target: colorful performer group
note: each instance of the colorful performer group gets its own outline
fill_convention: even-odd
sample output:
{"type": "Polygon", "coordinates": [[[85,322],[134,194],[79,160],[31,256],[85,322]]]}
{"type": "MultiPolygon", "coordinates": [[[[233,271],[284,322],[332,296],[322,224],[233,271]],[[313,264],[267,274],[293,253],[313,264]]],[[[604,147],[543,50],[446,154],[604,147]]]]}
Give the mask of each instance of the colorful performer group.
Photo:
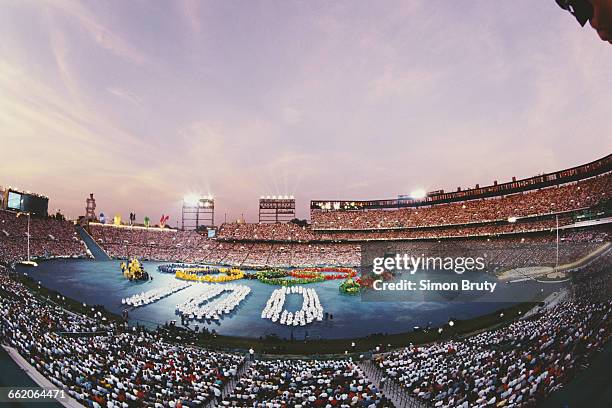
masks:
{"type": "Polygon", "coordinates": [[[353,269],[347,268],[303,268],[290,270],[276,269],[261,271],[256,274],[257,279],[264,283],[274,285],[289,286],[322,282],[330,280],[347,280],[355,277],[356,273],[353,269]]]}
{"type": "MultiPolygon", "coordinates": [[[[182,321],[194,320],[211,322],[220,320],[225,315],[230,315],[245,299],[251,291],[251,287],[228,282],[244,279],[256,279],[265,284],[282,286],[272,292],[261,314],[262,319],[269,319],[274,323],[289,326],[305,326],[315,321],[320,321],[324,319],[323,308],[315,290],[300,285],[335,280],[343,280],[338,289],[341,294],[354,295],[360,293],[363,287],[368,285],[368,279],[362,282],[354,269],[325,267],[289,269],[266,269],[255,272],[247,273],[240,269],[199,264],[173,263],[158,266],[158,272],[173,274],[176,279],[189,282],[202,282],[203,285],[199,294],[178,305],[176,311],[181,317],[182,321]],[[294,313],[284,309],[285,299],[288,294],[299,294],[303,296],[302,308],[294,313]]],[[[186,288],[190,283],[171,285],[167,288],[155,289],[122,300],[123,304],[135,307],[147,305],[186,288]]],[[[148,276],[137,259],[132,259],[129,264],[121,263],[122,270],[127,277],[132,280],[148,276]]]]}
{"type": "Polygon", "coordinates": [[[204,267],[200,267],[194,268],[177,269],[174,276],[178,279],[192,281],[214,283],[222,283],[242,279],[245,277],[245,273],[241,270],[236,268],[226,268],[204,267]]]}
{"type": "Polygon", "coordinates": [[[347,279],[340,285],[339,290],[342,293],[351,295],[358,294],[360,293],[361,289],[361,283],[359,279],[360,278],[354,279],[350,278],[348,279],[347,279]]]}
{"type": "Polygon", "coordinates": [[[291,286],[323,282],[333,280],[344,280],[339,287],[339,292],[347,294],[359,294],[362,286],[355,270],[351,268],[335,267],[315,267],[292,269],[283,269],[277,268],[260,270],[256,272],[247,273],[237,268],[219,267],[201,264],[176,263],[157,266],[160,272],[174,274],[177,279],[200,282],[221,283],[242,279],[256,279],[263,283],[271,285],[291,286]]]}
{"type": "Polygon", "coordinates": [[[121,262],[120,267],[122,272],[125,277],[131,281],[138,280],[145,281],[149,280],[149,275],[144,269],[139,261],[135,257],[126,264],[126,262],[121,262]]]}

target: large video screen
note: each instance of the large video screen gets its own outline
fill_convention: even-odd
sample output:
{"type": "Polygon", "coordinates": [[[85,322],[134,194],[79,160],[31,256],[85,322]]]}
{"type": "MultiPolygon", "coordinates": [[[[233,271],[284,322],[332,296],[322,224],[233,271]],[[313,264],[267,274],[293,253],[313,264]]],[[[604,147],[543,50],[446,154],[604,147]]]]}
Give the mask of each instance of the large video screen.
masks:
{"type": "Polygon", "coordinates": [[[22,209],[22,194],[10,191],[8,194],[7,208],[21,211],[22,209]]]}
{"type": "Polygon", "coordinates": [[[9,191],[7,204],[7,208],[13,210],[30,212],[35,215],[46,216],[48,211],[48,198],[27,194],[18,193],[18,192],[9,191]]]}

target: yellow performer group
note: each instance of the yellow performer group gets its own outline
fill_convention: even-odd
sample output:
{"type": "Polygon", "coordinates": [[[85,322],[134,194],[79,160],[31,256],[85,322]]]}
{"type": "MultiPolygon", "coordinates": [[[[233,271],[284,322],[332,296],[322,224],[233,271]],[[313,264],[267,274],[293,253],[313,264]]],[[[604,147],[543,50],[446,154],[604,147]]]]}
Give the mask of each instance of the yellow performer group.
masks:
{"type": "Polygon", "coordinates": [[[122,272],[125,277],[131,281],[134,280],[149,280],[149,275],[144,269],[139,261],[134,257],[127,265],[126,262],[121,262],[120,267],[122,272]]]}
{"type": "Polygon", "coordinates": [[[211,275],[211,269],[207,268],[187,268],[183,269],[180,269],[175,272],[175,278],[183,280],[195,281],[199,282],[220,283],[243,279],[245,274],[242,270],[235,268],[220,268],[212,270],[221,274],[219,275],[211,275]]]}

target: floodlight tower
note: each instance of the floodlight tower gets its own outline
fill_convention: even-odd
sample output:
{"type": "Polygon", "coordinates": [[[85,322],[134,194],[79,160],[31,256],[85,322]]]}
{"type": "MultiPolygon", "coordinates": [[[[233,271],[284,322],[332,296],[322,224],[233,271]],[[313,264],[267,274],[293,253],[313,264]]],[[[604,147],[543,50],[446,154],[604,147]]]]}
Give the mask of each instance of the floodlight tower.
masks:
{"type": "Polygon", "coordinates": [[[274,223],[287,222],[295,218],[295,198],[292,196],[261,196],[259,200],[259,223],[274,223]]]}
{"type": "Polygon", "coordinates": [[[200,197],[196,195],[191,194],[184,197],[182,207],[182,230],[198,230],[202,227],[214,227],[214,197],[210,195],[204,197],[200,197]]]}

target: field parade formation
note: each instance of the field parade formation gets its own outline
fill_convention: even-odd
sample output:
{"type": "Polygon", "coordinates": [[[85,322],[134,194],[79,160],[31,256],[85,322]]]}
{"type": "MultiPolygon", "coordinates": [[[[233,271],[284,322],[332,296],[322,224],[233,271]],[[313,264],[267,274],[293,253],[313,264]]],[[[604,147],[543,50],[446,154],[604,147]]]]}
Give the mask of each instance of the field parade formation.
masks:
{"type": "Polygon", "coordinates": [[[183,290],[197,283],[194,287],[200,292],[186,301],[176,305],[175,312],[185,320],[212,321],[219,321],[225,316],[229,316],[251,293],[251,287],[218,280],[218,276],[232,276],[231,280],[246,279],[256,279],[266,284],[283,286],[273,291],[261,313],[261,318],[285,326],[302,326],[323,320],[324,310],[316,290],[302,286],[304,284],[336,280],[344,280],[339,289],[340,293],[358,294],[359,286],[356,279],[356,271],[350,268],[308,268],[292,270],[275,269],[248,273],[236,268],[222,268],[206,265],[194,265],[178,263],[157,266],[159,272],[173,274],[178,281],[164,287],[147,291],[120,300],[122,304],[136,308],[149,305],[183,290]],[[303,299],[301,308],[293,313],[284,308],[288,295],[301,295],[303,299]],[[193,279],[185,278],[192,275],[193,279]],[[352,291],[346,290],[347,285],[352,291]],[[182,282],[187,279],[190,283],[182,282]]]}
{"type": "Polygon", "coordinates": [[[318,295],[314,289],[297,286],[278,288],[273,292],[261,314],[262,319],[269,319],[274,323],[278,322],[282,325],[291,326],[304,326],[311,323],[316,320],[323,321],[323,308],[320,303],[318,295]],[[304,297],[301,309],[293,313],[284,309],[286,298],[288,294],[300,294],[304,297]]]}
{"type": "Polygon", "coordinates": [[[167,286],[154,289],[122,299],[122,304],[134,307],[144,306],[158,301],[190,286],[192,284],[181,282],[174,282],[167,286]]]}
{"type": "Polygon", "coordinates": [[[204,284],[200,287],[204,290],[197,296],[181,304],[176,306],[176,313],[181,315],[188,320],[220,320],[224,315],[228,315],[248,296],[251,291],[249,287],[243,285],[231,284],[204,284]],[[223,298],[225,292],[230,293],[223,298]]]}

